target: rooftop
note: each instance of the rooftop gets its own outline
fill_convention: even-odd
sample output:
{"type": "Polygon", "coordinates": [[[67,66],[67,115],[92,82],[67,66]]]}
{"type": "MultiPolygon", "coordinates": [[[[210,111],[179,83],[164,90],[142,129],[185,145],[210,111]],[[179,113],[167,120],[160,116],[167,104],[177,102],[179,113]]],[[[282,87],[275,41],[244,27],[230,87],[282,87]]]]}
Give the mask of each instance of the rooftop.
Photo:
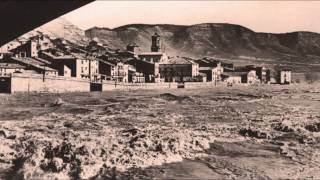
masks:
{"type": "Polygon", "coordinates": [[[71,53],[71,55],[75,58],[79,58],[83,59],[84,58],[90,60],[94,60],[107,64],[111,66],[115,66],[117,64],[109,60],[105,60],[97,57],[91,56],[89,56],[84,53],[71,53]]]}
{"type": "Polygon", "coordinates": [[[200,65],[198,66],[213,67],[217,67],[217,66],[220,62],[215,60],[209,59],[198,59],[200,60],[196,60],[194,61],[200,65]]]}
{"type": "Polygon", "coordinates": [[[116,66],[116,63],[108,61],[109,60],[104,60],[97,58],[98,61],[111,66],[116,66]]]}
{"type": "Polygon", "coordinates": [[[44,65],[46,64],[39,61],[36,60],[36,59],[25,57],[27,58],[20,58],[12,57],[10,58],[16,61],[24,64],[27,65],[31,66],[37,69],[43,70],[44,68],[47,71],[56,71],[56,70],[51,68],[47,66],[44,65]]]}
{"type": "Polygon", "coordinates": [[[38,57],[33,58],[36,59],[36,60],[46,64],[49,65],[52,63],[46,60],[38,57]]]}
{"type": "Polygon", "coordinates": [[[75,58],[86,58],[86,54],[84,53],[71,53],[71,56],[75,58]]]}
{"type": "Polygon", "coordinates": [[[12,63],[0,63],[0,68],[13,69],[23,69],[27,67],[18,64],[12,63]]]}
{"type": "Polygon", "coordinates": [[[164,52],[141,52],[139,55],[139,56],[142,55],[144,56],[149,55],[157,55],[161,56],[165,54],[164,52]]]}
{"type": "Polygon", "coordinates": [[[118,62],[116,59],[107,59],[103,61],[111,65],[116,66],[118,62]]]}
{"type": "Polygon", "coordinates": [[[172,57],[174,58],[170,58],[166,61],[161,63],[162,64],[193,64],[193,62],[184,58],[180,57],[172,57]]]}
{"type": "Polygon", "coordinates": [[[132,47],[140,47],[135,43],[131,43],[126,46],[129,47],[131,46],[132,47]]]}
{"type": "Polygon", "coordinates": [[[56,60],[61,59],[74,59],[74,57],[70,55],[56,56],[48,52],[41,52],[44,54],[48,56],[53,59],[58,59],[56,60]]]}
{"type": "Polygon", "coordinates": [[[222,75],[230,77],[239,76],[246,75],[249,73],[247,72],[224,72],[222,75]]]}

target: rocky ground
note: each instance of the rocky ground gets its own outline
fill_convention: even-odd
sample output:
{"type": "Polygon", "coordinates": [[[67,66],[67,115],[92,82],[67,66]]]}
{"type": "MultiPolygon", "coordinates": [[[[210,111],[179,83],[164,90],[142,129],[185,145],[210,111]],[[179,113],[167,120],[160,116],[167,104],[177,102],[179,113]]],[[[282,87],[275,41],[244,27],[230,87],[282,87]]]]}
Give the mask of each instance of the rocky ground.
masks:
{"type": "Polygon", "coordinates": [[[198,179],[245,179],[320,178],[320,112],[320,85],[292,85],[288,86],[270,85],[264,86],[219,87],[203,89],[116,91],[97,93],[37,94],[0,95],[0,179],[109,179],[135,179],[166,178],[181,179],[185,178],[198,179]]]}

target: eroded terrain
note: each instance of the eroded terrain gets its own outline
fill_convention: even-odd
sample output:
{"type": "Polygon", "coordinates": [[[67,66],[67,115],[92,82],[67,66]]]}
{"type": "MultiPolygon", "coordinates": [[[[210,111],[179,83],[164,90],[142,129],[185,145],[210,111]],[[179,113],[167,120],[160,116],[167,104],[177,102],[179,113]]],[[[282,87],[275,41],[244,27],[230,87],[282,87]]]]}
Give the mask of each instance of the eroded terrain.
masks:
{"type": "Polygon", "coordinates": [[[273,85],[275,86],[221,87],[199,89],[117,91],[97,93],[37,94],[0,95],[0,179],[7,179],[52,179],[56,178],[61,179],[115,179],[148,179],[152,178],[233,179],[320,178],[320,170],[320,89],[320,85],[293,85],[287,86],[273,85]]]}

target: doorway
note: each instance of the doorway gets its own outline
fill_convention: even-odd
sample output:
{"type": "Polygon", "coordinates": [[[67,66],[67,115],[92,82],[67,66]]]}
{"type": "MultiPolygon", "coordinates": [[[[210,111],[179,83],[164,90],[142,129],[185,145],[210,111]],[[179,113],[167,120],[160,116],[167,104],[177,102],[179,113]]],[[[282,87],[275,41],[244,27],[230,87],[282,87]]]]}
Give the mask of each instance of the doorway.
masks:
{"type": "Polygon", "coordinates": [[[0,77],[0,93],[11,93],[11,78],[9,77],[0,77]]]}

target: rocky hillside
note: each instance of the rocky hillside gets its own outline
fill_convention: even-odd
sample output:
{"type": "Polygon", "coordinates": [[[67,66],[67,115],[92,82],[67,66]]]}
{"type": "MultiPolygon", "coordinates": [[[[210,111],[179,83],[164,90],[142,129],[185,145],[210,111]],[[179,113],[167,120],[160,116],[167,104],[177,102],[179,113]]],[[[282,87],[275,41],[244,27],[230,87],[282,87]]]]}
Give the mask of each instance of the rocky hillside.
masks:
{"type": "Polygon", "coordinates": [[[59,18],[54,20],[38,28],[39,31],[44,32],[48,34],[50,34],[56,37],[61,37],[73,42],[77,43],[82,42],[87,42],[88,39],[85,37],[84,30],[83,30],[72,24],[72,23],[61,17],[59,18]]]}
{"type": "Polygon", "coordinates": [[[99,28],[95,27],[87,30],[85,35],[89,38],[97,37],[104,43],[108,44],[112,48],[124,49],[128,43],[136,42],[144,51],[149,51],[151,44],[151,36],[154,32],[158,32],[162,37],[162,41],[166,51],[171,55],[179,55],[195,57],[211,56],[224,58],[241,63],[255,62],[267,64],[273,63],[276,64],[286,63],[284,64],[305,64],[315,66],[320,63],[320,34],[309,32],[295,32],[283,34],[259,33],[253,31],[247,28],[238,25],[226,24],[212,24],[198,24],[189,26],[169,25],[157,25],[135,24],[127,25],[112,29],[106,28],[99,28]]]}
{"type": "Polygon", "coordinates": [[[70,41],[74,43],[81,44],[88,42],[88,38],[85,37],[85,35],[84,30],[81,29],[74,25],[63,17],[60,17],[41,26],[23,35],[22,37],[28,38],[29,37],[40,33],[46,34],[50,36],[59,38],[63,38],[70,41]]]}
{"type": "Polygon", "coordinates": [[[255,32],[239,25],[210,23],[187,26],[162,24],[149,25],[145,24],[131,24],[112,29],[95,27],[84,31],[61,17],[23,35],[27,37],[41,32],[56,37],[61,37],[78,44],[86,44],[91,39],[97,37],[102,43],[106,44],[112,49],[125,49],[127,44],[135,42],[139,45],[142,51],[150,51],[151,41],[151,36],[156,32],[161,35],[163,47],[168,54],[172,56],[176,55],[200,58],[205,56],[216,57],[239,65],[244,64],[263,64],[267,66],[283,65],[294,68],[298,71],[320,71],[320,34],[311,32],[296,32],[280,34],[264,33],[255,32]]]}
{"type": "Polygon", "coordinates": [[[5,52],[9,49],[12,49],[20,45],[19,41],[26,40],[33,36],[43,34],[48,35],[53,38],[63,38],[70,41],[71,42],[76,43],[74,44],[84,45],[88,44],[89,40],[90,39],[85,36],[85,31],[81,29],[74,25],[63,17],[60,17],[41,26],[29,32],[28,32],[6,44],[0,47],[0,52],[5,52]]]}

